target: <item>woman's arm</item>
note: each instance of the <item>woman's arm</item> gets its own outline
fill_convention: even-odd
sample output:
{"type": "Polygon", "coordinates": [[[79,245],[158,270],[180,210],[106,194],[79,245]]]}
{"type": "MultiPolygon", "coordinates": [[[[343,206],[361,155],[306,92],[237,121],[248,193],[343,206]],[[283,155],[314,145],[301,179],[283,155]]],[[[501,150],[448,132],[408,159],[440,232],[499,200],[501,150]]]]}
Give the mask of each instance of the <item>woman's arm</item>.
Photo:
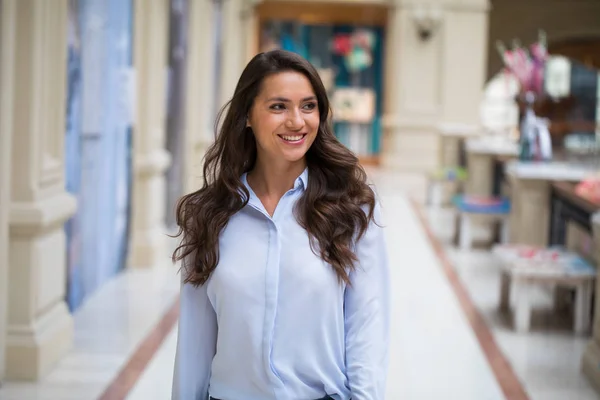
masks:
{"type": "MultiPolygon", "coordinates": [[[[385,389],[388,359],[389,328],[390,322],[390,295],[388,258],[383,229],[372,221],[367,231],[357,244],[356,251],[358,262],[355,270],[350,275],[352,285],[347,287],[345,293],[345,325],[346,365],[348,378],[353,400],[383,400],[385,396],[385,389]]],[[[375,222],[381,225],[381,214],[379,205],[375,207],[375,222]]]]}
{"type": "Polygon", "coordinates": [[[177,344],[172,392],[172,400],[207,400],[212,361],[216,351],[217,329],[217,322],[214,310],[208,298],[206,284],[198,287],[188,284],[182,283],[180,297],[180,312],[177,344]]]}

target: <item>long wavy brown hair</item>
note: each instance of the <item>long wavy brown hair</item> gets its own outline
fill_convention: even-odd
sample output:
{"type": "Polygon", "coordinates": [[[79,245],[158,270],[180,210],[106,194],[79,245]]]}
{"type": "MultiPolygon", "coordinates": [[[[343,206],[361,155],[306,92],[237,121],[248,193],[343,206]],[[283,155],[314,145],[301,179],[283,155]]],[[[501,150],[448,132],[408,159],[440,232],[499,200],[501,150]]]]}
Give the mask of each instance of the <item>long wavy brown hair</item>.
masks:
{"type": "Polygon", "coordinates": [[[172,257],[173,262],[184,259],[184,281],[196,285],[202,285],[207,281],[219,262],[219,236],[231,217],[245,207],[249,199],[249,192],[241,180],[243,173],[251,171],[255,163],[257,155],[255,139],[251,129],[246,127],[247,117],[261,88],[261,84],[267,76],[286,71],[299,72],[308,78],[316,95],[320,114],[320,123],[315,140],[306,154],[306,161],[309,173],[308,185],[294,210],[297,221],[308,232],[312,250],[333,268],[339,280],[350,284],[349,273],[355,268],[356,256],[353,250],[355,241],[362,237],[373,217],[376,196],[367,183],[367,177],[356,156],[336,139],[331,125],[327,93],[318,73],[312,65],[300,56],[286,51],[276,50],[256,55],[247,65],[240,78],[232,99],[221,109],[215,125],[216,140],[206,152],[203,168],[203,186],[197,191],[181,197],[176,210],[176,218],[182,240],[172,257]]]}

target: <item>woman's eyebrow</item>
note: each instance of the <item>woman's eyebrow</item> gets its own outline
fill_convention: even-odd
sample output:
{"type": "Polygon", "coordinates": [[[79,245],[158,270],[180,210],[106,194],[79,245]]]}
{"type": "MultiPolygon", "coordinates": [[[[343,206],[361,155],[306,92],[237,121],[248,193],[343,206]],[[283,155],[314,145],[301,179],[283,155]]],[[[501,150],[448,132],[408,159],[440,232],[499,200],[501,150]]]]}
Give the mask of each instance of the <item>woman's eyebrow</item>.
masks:
{"type": "MultiPolygon", "coordinates": [[[[268,102],[274,101],[285,102],[291,102],[291,100],[283,97],[272,97],[266,100],[268,102]]],[[[300,101],[304,102],[312,100],[316,100],[316,96],[310,96],[305,98],[304,98],[300,101]]]]}

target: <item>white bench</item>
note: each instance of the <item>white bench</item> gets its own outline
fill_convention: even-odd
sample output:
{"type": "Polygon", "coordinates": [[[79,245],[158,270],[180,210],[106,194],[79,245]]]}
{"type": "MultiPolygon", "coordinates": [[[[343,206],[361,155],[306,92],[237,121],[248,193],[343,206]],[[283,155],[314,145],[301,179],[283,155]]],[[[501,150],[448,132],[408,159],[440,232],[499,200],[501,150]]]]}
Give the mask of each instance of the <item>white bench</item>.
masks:
{"type": "Polygon", "coordinates": [[[596,274],[595,268],[577,254],[556,248],[539,248],[530,246],[508,245],[494,246],[493,252],[501,259],[500,309],[507,311],[510,307],[512,299],[516,307],[514,307],[513,320],[515,330],[519,332],[527,332],[530,327],[531,305],[531,290],[536,286],[560,286],[575,289],[575,304],[573,330],[578,334],[584,334],[590,330],[592,299],[596,274]]]}

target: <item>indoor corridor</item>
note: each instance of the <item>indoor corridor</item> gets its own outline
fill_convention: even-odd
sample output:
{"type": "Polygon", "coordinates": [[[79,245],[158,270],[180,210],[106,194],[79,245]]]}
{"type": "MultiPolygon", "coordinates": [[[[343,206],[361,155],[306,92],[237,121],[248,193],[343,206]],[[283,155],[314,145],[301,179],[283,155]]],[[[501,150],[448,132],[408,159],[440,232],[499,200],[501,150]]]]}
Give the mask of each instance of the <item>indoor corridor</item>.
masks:
{"type": "MultiPolygon", "coordinates": [[[[252,145],[252,131],[242,123],[232,132],[217,117],[222,106],[248,102],[227,121],[253,120],[254,88],[236,97],[247,76],[271,77],[268,71],[254,75],[248,63],[266,51],[284,50],[301,56],[314,66],[312,86],[321,118],[325,89],[332,134],[363,163],[381,201],[391,270],[392,313],[386,397],[366,400],[600,400],[600,18],[600,0],[385,0],[381,1],[321,0],[0,0],[0,400],[170,400],[179,313],[180,268],[171,262],[178,199],[203,187],[203,162],[220,129],[252,145]]],[[[219,160],[232,160],[241,149],[226,145],[219,160]]],[[[269,121],[289,110],[272,103],[269,121]]],[[[286,89],[269,98],[296,102],[286,89]]],[[[239,161],[251,165],[254,148],[239,161]]],[[[268,92],[261,81],[256,93],[268,92]]]]}
{"type": "MultiPolygon", "coordinates": [[[[592,399],[594,394],[589,388],[578,388],[568,397],[541,396],[528,395],[495,340],[492,331],[482,321],[466,290],[452,270],[444,249],[433,236],[423,208],[412,195],[424,193],[424,183],[410,177],[373,169],[370,174],[376,185],[383,207],[390,260],[393,296],[389,375],[386,400],[459,399],[463,400],[526,399],[592,399]]],[[[165,260],[164,267],[153,270],[129,270],[115,278],[90,298],[75,315],[75,343],[73,349],[40,384],[22,383],[7,383],[0,391],[0,400],[52,400],[121,399],[144,400],[170,398],[170,393],[177,329],[177,303],[178,285],[177,268],[165,260]]],[[[529,354],[524,366],[535,367],[536,359],[529,354]]],[[[529,375],[526,379],[544,379],[543,374],[529,375]]],[[[565,360],[570,356],[566,352],[560,356],[565,360]]],[[[581,354],[571,354],[574,361],[581,354]]]]}

